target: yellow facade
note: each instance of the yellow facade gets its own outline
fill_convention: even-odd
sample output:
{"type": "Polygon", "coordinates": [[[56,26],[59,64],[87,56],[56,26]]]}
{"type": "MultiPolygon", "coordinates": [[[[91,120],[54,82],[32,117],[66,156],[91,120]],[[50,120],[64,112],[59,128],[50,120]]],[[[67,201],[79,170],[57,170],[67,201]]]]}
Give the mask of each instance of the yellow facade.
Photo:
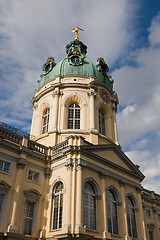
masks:
{"type": "MultiPolygon", "coordinates": [[[[31,130],[31,137],[16,133],[13,129],[7,129],[7,125],[1,123],[0,132],[0,239],[76,239],[117,239],[128,240],[132,239],[145,240],[160,240],[160,196],[143,188],[141,184],[144,176],[140,171],[122,151],[117,138],[116,114],[118,98],[115,92],[105,83],[99,81],[92,76],[70,76],[56,76],[46,82],[37,90],[33,99],[33,114],[31,130]]],[[[80,41],[76,40],[80,46],[80,41]]]]}

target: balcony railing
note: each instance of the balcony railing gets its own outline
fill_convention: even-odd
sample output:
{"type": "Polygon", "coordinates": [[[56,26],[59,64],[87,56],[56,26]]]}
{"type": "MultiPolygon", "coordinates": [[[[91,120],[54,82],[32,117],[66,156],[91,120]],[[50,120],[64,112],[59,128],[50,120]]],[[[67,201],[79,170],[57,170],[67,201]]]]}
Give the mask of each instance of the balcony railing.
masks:
{"type": "Polygon", "coordinates": [[[13,133],[17,133],[15,134],[19,135],[23,137],[24,136],[30,139],[31,136],[30,133],[27,133],[15,127],[9,125],[5,123],[0,121],[0,127],[2,127],[4,129],[11,131],[13,133]]]}
{"type": "Polygon", "coordinates": [[[4,123],[5,122],[0,122],[0,137],[4,138],[5,139],[15,143],[19,145],[23,145],[23,146],[27,147],[32,150],[45,155],[46,154],[47,154],[48,147],[45,146],[36,142],[30,139],[31,136],[33,140],[34,139],[32,135],[9,125],[4,123]],[[28,141],[25,141],[25,145],[23,142],[23,138],[24,138],[28,141]]]}

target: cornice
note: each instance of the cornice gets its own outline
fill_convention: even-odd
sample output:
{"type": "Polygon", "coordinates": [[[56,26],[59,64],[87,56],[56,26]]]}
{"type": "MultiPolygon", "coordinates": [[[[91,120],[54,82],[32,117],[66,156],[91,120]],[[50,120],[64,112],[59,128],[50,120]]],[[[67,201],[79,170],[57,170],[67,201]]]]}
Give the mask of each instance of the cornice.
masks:
{"type": "MultiPolygon", "coordinates": [[[[93,151],[96,152],[94,151],[109,150],[113,150],[115,153],[126,165],[127,166],[133,171],[132,173],[132,175],[134,171],[134,175],[138,175],[138,179],[139,179],[143,180],[145,176],[141,173],[141,172],[131,161],[116,144],[112,143],[112,144],[99,145],[87,146],[82,146],[82,147],[89,155],[89,152],[93,151]]],[[[115,164],[113,163],[112,163],[113,165],[115,164]]],[[[93,152],[92,154],[94,154],[93,152]]],[[[101,156],[100,158],[102,158],[101,156]]],[[[129,172],[130,174],[130,171],[129,172]]]]}
{"type": "Polygon", "coordinates": [[[141,181],[143,180],[141,176],[140,176],[134,172],[132,172],[112,162],[108,160],[97,155],[82,149],[79,151],[84,154],[84,155],[89,157],[91,159],[106,165],[107,166],[109,166],[111,168],[121,172],[129,176],[131,176],[141,181]]]}
{"type": "Polygon", "coordinates": [[[4,139],[0,142],[0,144],[1,146],[8,150],[12,152],[12,151],[18,154],[24,154],[29,157],[31,157],[41,162],[45,162],[50,160],[50,157],[45,154],[42,154],[34,151],[34,150],[27,148],[29,147],[22,146],[13,142],[10,142],[4,139]]]}
{"type": "Polygon", "coordinates": [[[124,177],[122,177],[122,176],[112,172],[101,167],[89,162],[88,161],[81,158],[81,164],[83,164],[83,166],[90,168],[99,172],[99,173],[104,175],[105,176],[109,176],[118,180],[121,182],[125,182],[123,183],[131,185],[137,188],[141,187],[141,185],[124,177]]]}
{"type": "MultiPolygon", "coordinates": [[[[156,199],[153,199],[149,196],[145,196],[142,192],[142,198],[143,200],[152,204],[156,204],[160,206],[160,201],[156,199]]],[[[160,211],[160,210],[159,209],[159,211],[160,211]]]]}

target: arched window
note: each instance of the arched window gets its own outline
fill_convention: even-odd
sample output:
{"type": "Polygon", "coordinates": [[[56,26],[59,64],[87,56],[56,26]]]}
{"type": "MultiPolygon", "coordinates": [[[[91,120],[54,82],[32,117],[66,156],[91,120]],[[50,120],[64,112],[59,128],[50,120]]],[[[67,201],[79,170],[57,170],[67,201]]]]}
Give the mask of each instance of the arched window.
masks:
{"type": "Polygon", "coordinates": [[[43,114],[43,120],[42,133],[43,134],[48,132],[49,120],[50,109],[46,109],[43,114]]]}
{"type": "Polygon", "coordinates": [[[80,106],[78,104],[74,103],[70,105],[68,109],[68,129],[80,129],[80,106]]]}
{"type": "Polygon", "coordinates": [[[112,234],[118,234],[118,222],[117,207],[117,203],[115,195],[112,191],[108,190],[106,194],[107,206],[107,211],[108,227],[108,232],[112,234]]]}
{"type": "Polygon", "coordinates": [[[135,210],[135,206],[132,199],[129,197],[126,198],[127,215],[128,231],[128,235],[132,238],[137,238],[137,232],[136,223],[135,210]]]}
{"type": "Polygon", "coordinates": [[[53,222],[52,229],[60,229],[62,226],[62,219],[63,203],[63,183],[59,181],[58,184],[57,182],[54,188],[53,195],[53,222]]]}
{"type": "Polygon", "coordinates": [[[104,135],[105,135],[105,117],[104,113],[100,110],[99,111],[99,132],[104,135]]]}
{"type": "Polygon", "coordinates": [[[87,182],[84,185],[83,208],[83,218],[84,226],[88,229],[96,230],[96,197],[95,190],[91,183],[87,182]]]}

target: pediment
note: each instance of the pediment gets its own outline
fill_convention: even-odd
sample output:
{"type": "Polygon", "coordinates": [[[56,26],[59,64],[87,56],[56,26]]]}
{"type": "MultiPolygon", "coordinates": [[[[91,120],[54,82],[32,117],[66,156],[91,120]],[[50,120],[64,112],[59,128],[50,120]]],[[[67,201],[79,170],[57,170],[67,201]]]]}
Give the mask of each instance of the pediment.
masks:
{"type": "Polygon", "coordinates": [[[109,167],[125,173],[128,175],[132,175],[132,176],[141,180],[141,182],[144,178],[144,176],[141,172],[136,165],[133,164],[133,163],[124,153],[117,145],[113,144],[107,144],[105,145],[96,145],[84,146],[82,147],[83,151],[83,153],[92,159],[93,159],[100,162],[109,167]]]}
{"type": "Polygon", "coordinates": [[[2,181],[4,180],[0,181],[0,188],[7,190],[8,190],[12,187],[4,181],[2,181]]]}
{"type": "Polygon", "coordinates": [[[109,151],[101,150],[103,151],[98,151],[94,152],[94,150],[92,153],[101,157],[110,161],[115,164],[120,166],[128,170],[130,170],[130,169],[126,164],[125,162],[121,160],[117,154],[112,150],[107,150],[109,151]]]}

